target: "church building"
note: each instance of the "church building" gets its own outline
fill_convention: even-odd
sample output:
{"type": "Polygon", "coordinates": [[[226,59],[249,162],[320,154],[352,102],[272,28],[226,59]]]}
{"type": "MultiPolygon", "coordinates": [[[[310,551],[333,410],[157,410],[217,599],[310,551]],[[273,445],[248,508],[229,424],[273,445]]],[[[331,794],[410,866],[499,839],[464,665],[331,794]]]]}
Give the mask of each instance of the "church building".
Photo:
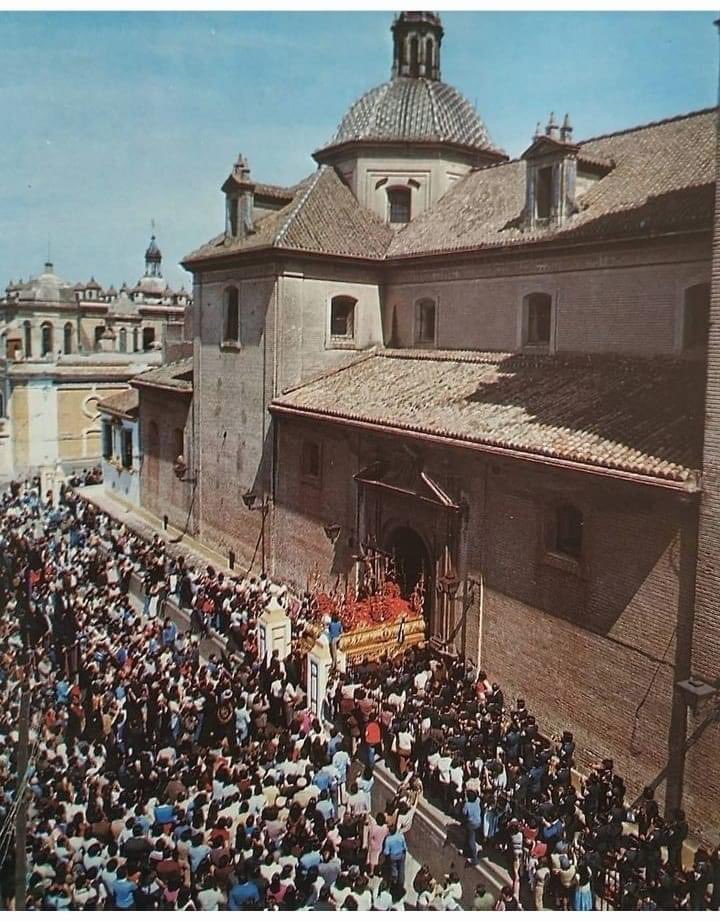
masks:
{"type": "Polygon", "coordinates": [[[720,423],[705,413],[706,375],[720,360],[720,341],[708,348],[715,197],[717,112],[712,108],[579,141],[567,115],[528,129],[528,148],[515,160],[498,148],[475,108],[441,77],[443,26],[437,14],[412,12],[394,19],[392,76],[353,103],[331,140],[313,153],[318,169],[292,187],[258,182],[241,156],[223,186],[226,227],[182,263],[194,274],[193,362],[155,379],[188,421],[185,436],[161,437],[162,411],[144,414],[145,388],[140,391],[141,437],[153,424],[153,469],[170,469],[178,446],[185,446],[184,506],[192,532],[203,542],[257,564],[260,541],[268,570],[302,590],[311,578],[331,586],[351,584],[368,554],[391,554],[406,594],[422,585],[428,640],[479,665],[511,694],[523,696],[547,732],[574,731],[581,767],[610,756],[634,795],[651,783],[668,810],[682,805],[694,829],[711,838],[720,832],[720,727],[711,714],[719,679],[720,625],[712,566],[697,567],[720,549],[720,538],[710,525],[697,530],[705,505],[703,469],[717,464],[709,427],[720,423]]]}

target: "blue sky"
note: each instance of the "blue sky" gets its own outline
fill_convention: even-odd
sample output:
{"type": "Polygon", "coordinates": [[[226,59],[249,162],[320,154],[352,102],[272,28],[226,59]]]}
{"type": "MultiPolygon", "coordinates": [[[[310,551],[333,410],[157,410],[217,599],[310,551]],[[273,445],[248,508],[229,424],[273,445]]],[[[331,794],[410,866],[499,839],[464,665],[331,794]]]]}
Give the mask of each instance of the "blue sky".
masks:
{"type": "MultiPolygon", "coordinates": [[[[38,273],[46,257],[49,235],[56,270],[71,282],[94,275],[105,285],[136,281],[154,218],[169,281],[177,285],[190,279],[177,264],[182,256],[223,229],[223,200],[219,189],[240,150],[249,158],[255,179],[292,184],[315,168],[309,154],[329,138],[349,105],[364,91],[388,78],[391,60],[390,13],[237,13],[0,13],[4,51],[0,93],[3,127],[0,153],[0,283],[38,273]]],[[[540,13],[444,12],[443,79],[457,86],[478,108],[495,143],[516,156],[527,146],[536,123],[553,109],[561,116],[568,110],[579,139],[715,104],[717,93],[717,38],[712,13],[540,13]]]]}

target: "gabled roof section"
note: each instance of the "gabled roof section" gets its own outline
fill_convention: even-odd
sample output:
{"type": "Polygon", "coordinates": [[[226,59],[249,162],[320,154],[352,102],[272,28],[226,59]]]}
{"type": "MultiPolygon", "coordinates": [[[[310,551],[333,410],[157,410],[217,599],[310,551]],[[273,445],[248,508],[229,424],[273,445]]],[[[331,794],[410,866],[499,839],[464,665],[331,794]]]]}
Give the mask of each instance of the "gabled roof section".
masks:
{"type": "Polygon", "coordinates": [[[570,466],[605,475],[631,474],[659,484],[695,492],[702,459],[704,372],[703,364],[669,358],[645,359],[614,356],[529,356],[517,354],[386,350],[281,395],[270,404],[272,413],[367,426],[394,434],[417,434],[523,459],[570,466]]]}
{"type": "Polygon", "coordinates": [[[521,159],[529,159],[558,153],[563,154],[574,154],[579,150],[578,145],[542,135],[534,139],[532,144],[521,154],[521,159]]]}
{"type": "Polygon", "coordinates": [[[100,412],[105,412],[111,415],[129,419],[133,419],[137,417],[139,405],[139,394],[137,390],[132,387],[104,398],[98,402],[97,407],[100,412]]]}
{"type": "Polygon", "coordinates": [[[175,392],[180,394],[193,395],[193,358],[186,358],[175,362],[169,363],[148,371],[141,373],[131,380],[131,384],[140,388],[152,388],[175,392]]]}
{"type": "Polygon", "coordinates": [[[600,238],[645,237],[686,230],[711,229],[714,204],[715,158],[717,109],[709,109],[577,143],[578,161],[595,167],[601,176],[576,202],[578,211],[561,225],[527,229],[521,218],[525,203],[526,163],[521,159],[475,171],[456,183],[431,211],[426,212],[397,232],[388,250],[388,258],[434,253],[494,248],[557,240],[570,242],[600,238]]]}
{"type": "Polygon", "coordinates": [[[342,256],[377,260],[383,258],[394,233],[379,217],[360,205],[333,167],[322,166],[306,181],[296,188],[291,202],[279,210],[260,219],[255,226],[255,232],[243,239],[229,240],[222,234],[185,258],[184,265],[233,254],[271,249],[294,250],[313,254],[342,256]]]}

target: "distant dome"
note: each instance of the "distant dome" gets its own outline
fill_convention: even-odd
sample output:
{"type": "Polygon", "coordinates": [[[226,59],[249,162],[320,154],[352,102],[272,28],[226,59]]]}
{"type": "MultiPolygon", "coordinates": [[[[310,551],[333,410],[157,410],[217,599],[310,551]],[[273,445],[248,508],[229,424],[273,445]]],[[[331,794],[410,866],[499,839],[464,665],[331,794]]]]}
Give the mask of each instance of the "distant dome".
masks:
{"type": "Polygon", "coordinates": [[[457,89],[441,81],[418,77],[396,77],[369,91],[353,104],[341,122],[336,133],[328,146],[332,147],[358,140],[389,142],[441,142],[482,150],[494,149],[484,124],[473,106],[457,89]]]}
{"type": "Polygon", "coordinates": [[[153,262],[160,263],[162,259],[161,252],[157,244],[155,236],[152,235],[150,243],[145,253],[145,258],[146,262],[153,262]]]}

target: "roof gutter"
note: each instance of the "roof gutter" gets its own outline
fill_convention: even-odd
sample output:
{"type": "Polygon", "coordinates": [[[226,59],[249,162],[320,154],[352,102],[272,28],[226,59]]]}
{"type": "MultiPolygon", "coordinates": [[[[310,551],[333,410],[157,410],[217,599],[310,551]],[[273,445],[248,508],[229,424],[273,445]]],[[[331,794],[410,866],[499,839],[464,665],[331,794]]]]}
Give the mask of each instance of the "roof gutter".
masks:
{"type": "Polygon", "coordinates": [[[698,499],[702,491],[700,476],[696,474],[691,481],[674,481],[633,472],[600,467],[591,464],[492,445],[487,445],[460,438],[440,435],[407,427],[373,422],[293,407],[279,403],[271,403],[269,409],[272,414],[286,416],[290,418],[302,418],[320,422],[339,423],[379,434],[410,437],[434,444],[456,448],[460,447],[483,454],[533,463],[565,470],[589,474],[609,479],[625,481],[636,485],[653,487],[668,490],[686,499],[698,499]]]}

